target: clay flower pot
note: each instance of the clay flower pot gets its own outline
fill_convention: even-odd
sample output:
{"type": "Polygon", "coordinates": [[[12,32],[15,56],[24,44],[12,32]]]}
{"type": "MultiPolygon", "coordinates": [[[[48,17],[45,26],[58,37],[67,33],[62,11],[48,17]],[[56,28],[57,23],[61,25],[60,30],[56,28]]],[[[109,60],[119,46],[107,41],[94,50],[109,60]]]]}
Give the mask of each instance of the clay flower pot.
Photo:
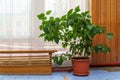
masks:
{"type": "Polygon", "coordinates": [[[75,57],[76,58],[72,58],[72,62],[73,74],[81,76],[85,76],[89,75],[89,65],[90,59],[89,58],[85,58],[75,57]]]}

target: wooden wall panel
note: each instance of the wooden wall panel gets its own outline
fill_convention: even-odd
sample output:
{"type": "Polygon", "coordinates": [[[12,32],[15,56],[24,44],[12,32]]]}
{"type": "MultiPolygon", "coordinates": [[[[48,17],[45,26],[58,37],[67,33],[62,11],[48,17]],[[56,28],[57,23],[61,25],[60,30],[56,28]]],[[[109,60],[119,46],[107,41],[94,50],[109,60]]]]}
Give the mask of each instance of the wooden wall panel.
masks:
{"type": "Polygon", "coordinates": [[[110,6],[111,4],[110,8],[111,12],[110,13],[111,23],[110,21],[111,27],[110,25],[111,30],[110,30],[114,35],[114,36],[111,42],[110,41],[111,47],[111,54],[110,52],[111,56],[111,63],[113,63],[117,62],[117,40],[118,42],[117,37],[117,22],[116,24],[117,20],[117,14],[116,16],[117,12],[116,8],[117,10],[116,4],[117,0],[111,0],[111,2],[110,6]]]}
{"type": "MultiPolygon", "coordinates": [[[[101,9],[101,13],[100,16],[101,14],[100,21],[101,25],[105,27],[107,26],[107,29],[106,27],[107,31],[110,31],[110,13],[109,15],[110,11],[110,7],[109,9],[110,5],[110,0],[109,1],[103,0],[101,0],[101,5],[99,9],[101,9]]],[[[110,56],[111,56],[108,52],[106,55],[104,54],[101,55],[101,63],[100,64],[110,63],[110,59],[111,61],[110,56]]],[[[109,46],[110,46],[110,42],[106,40],[108,39],[105,38],[105,35],[103,35],[101,36],[102,40],[102,41],[100,42],[105,43],[109,46]]]]}
{"type": "Polygon", "coordinates": [[[92,0],[92,21],[94,24],[98,24],[103,26],[106,27],[107,31],[112,32],[114,35],[113,39],[111,41],[105,38],[105,35],[99,36],[101,37],[96,36],[94,42],[94,44],[98,44],[99,42],[107,44],[110,48],[111,46],[111,52],[106,54],[107,55],[101,54],[93,54],[92,58],[93,60],[93,64],[113,64],[120,63],[120,44],[119,46],[120,42],[120,32],[117,30],[120,30],[120,8],[119,10],[120,4],[120,0],[92,0]]]}
{"type": "Polygon", "coordinates": [[[118,25],[117,30],[118,30],[117,33],[118,42],[117,47],[118,47],[117,51],[118,55],[118,62],[120,62],[120,8],[119,10],[120,6],[120,0],[117,0],[117,27],[118,25]]]}
{"type": "MultiPolygon", "coordinates": [[[[99,15],[99,10],[98,10],[98,7],[94,7],[94,6],[98,6],[100,4],[97,2],[97,0],[92,0],[92,4],[94,3],[94,5],[92,5],[92,8],[94,7],[94,9],[92,9],[92,15],[97,15],[96,17],[92,17],[92,22],[96,24],[98,23],[98,15],[99,15]]],[[[92,63],[97,64],[98,61],[97,61],[98,59],[97,58],[98,58],[98,55],[97,54],[94,54],[92,55],[92,63]]],[[[96,43],[93,44],[96,45],[98,40],[95,39],[96,43]]],[[[100,1],[98,0],[98,1],[100,1]]]]}
{"type": "MultiPolygon", "coordinates": [[[[101,14],[100,16],[101,12],[101,0],[99,0],[98,5],[99,10],[98,8],[99,12],[98,15],[98,23],[97,24],[101,25],[101,14]]],[[[98,55],[97,60],[98,58],[97,63],[100,63],[101,64],[103,59],[100,58],[104,58],[102,56],[102,54],[98,53],[97,57],[98,55]]],[[[99,37],[97,37],[96,41],[97,39],[97,44],[101,43],[102,41],[102,35],[99,36],[98,34],[99,37]]],[[[103,61],[103,63],[104,63],[104,62],[103,61]]]]}

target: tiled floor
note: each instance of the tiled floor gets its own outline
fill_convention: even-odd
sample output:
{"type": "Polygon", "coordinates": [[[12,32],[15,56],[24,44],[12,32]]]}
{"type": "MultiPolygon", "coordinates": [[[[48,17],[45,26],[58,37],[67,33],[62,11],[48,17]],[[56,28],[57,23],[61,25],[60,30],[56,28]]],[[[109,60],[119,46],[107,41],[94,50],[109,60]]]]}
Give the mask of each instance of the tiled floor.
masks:
{"type": "Polygon", "coordinates": [[[53,72],[52,75],[0,75],[0,80],[120,80],[120,71],[116,72],[118,71],[113,72],[109,72],[104,70],[92,70],[91,69],[90,74],[89,76],[79,77],[81,76],[76,76],[71,73],[67,72],[53,72]]]}

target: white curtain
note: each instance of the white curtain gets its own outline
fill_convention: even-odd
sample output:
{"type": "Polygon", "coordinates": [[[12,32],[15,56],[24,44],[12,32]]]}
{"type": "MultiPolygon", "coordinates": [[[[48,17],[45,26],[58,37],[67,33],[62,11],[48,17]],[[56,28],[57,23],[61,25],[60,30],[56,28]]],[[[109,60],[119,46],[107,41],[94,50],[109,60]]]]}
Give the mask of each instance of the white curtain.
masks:
{"type": "Polygon", "coordinates": [[[33,49],[52,49],[63,50],[60,44],[58,45],[53,44],[55,43],[44,42],[44,40],[43,39],[38,37],[41,32],[39,29],[40,22],[36,16],[42,12],[49,10],[52,10],[52,15],[56,16],[60,16],[66,13],[68,10],[77,6],[80,5],[82,11],[88,10],[87,9],[87,0],[0,0],[0,50],[12,50],[16,49],[20,50],[33,49]]]}
{"type": "Polygon", "coordinates": [[[81,12],[88,10],[88,0],[45,0],[45,11],[50,10],[52,10],[52,15],[55,16],[61,16],[66,13],[69,9],[74,8],[77,6],[80,6],[81,10],[81,12]]]}
{"type": "MultiPolygon", "coordinates": [[[[48,42],[44,42],[43,38],[40,38],[38,37],[41,32],[39,29],[40,22],[37,17],[37,15],[43,12],[48,10],[52,10],[52,15],[56,16],[60,16],[66,13],[68,10],[77,6],[80,5],[82,11],[84,11],[88,9],[87,2],[87,0],[0,0],[0,50],[23,50],[48,49],[56,49],[59,51],[64,51],[64,50],[61,46],[61,44],[57,45],[56,45],[53,43],[48,42]]],[[[68,63],[64,63],[63,66],[68,66],[71,64],[67,62],[68,63]]],[[[1,57],[1,55],[3,56],[5,55],[6,57],[6,54],[0,54],[1,57]]],[[[23,54],[18,54],[21,55],[23,54]]],[[[15,55],[10,55],[13,56],[15,55]]],[[[7,55],[8,57],[8,54],[7,55]]]]}
{"type": "Polygon", "coordinates": [[[0,49],[4,50],[5,48],[5,50],[8,49],[6,50],[13,49],[26,49],[30,48],[29,43],[29,39],[31,35],[30,36],[31,26],[31,0],[0,0],[0,49]]]}

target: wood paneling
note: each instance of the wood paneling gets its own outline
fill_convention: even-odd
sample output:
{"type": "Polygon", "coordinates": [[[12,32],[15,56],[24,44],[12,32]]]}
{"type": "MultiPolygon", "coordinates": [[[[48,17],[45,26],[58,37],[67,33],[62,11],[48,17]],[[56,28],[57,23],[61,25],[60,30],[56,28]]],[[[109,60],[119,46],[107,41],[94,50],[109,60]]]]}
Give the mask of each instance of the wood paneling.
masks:
{"type": "Polygon", "coordinates": [[[120,28],[120,8],[119,10],[120,6],[120,0],[117,0],[117,27],[118,25],[117,30],[118,30],[117,33],[118,42],[117,46],[118,48],[117,52],[119,57],[118,58],[118,62],[120,62],[120,30],[119,32],[120,28]]]}
{"type": "Polygon", "coordinates": [[[111,0],[110,7],[111,12],[110,13],[111,20],[110,25],[111,23],[110,28],[112,30],[110,30],[114,35],[114,36],[111,42],[110,41],[111,47],[111,63],[117,62],[117,41],[118,43],[117,36],[117,23],[116,25],[117,19],[117,14],[116,16],[117,12],[116,8],[117,10],[116,4],[117,0],[111,0]]]}
{"type": "Polygon", "coordinates": [[[111,41],[105,38],[105,35],[101,35],[100,37],[96,36],[94,42],[94,44],[98,44],[99,42],[107,44],[110,48],[111,46],[111,52],[106,54],[107,55],[101,54],[93,54],[93,63],[96,64],[109,64],[120,63],[120,44],[119,46],[120,42],[120,31],[119,33],[120,27],[119,28],[120,24],[120,8],[119,10],[120,4],[120,0],[92,0],[92,21],[94,24],[98,24],[103,26],[106,27],[106,30],[113,33],[114,35],[113,39],[111,41]]]}
{"type": "MultiPolygon", "coordinates": [[[[94,6],[98,6],[99,5],[98,3],[97,0],[94,0],[92,1],[92,8],[94,7],[94,9],[92,9],[92,16],[94,15],[97,15],[96,17],[92,17],[92,22],[96,24],[98,23],[98,15],[99,15],[99,10],[98,10],[98,7],[94,7],[94,6]],[[93,5],[93,3],[95,4],[93,5]]],[[[92,55],[92,63],[97,64],[97,61],[98,59],[97,58],[98,58],[98,55],[97,54],[94,54],[92,55]]],[[[96,46],[98,40],[96,40],[96,43],[94,43],[96,46]]],[[[98,0],[99,1],[99,0],[98,0]]],[[[96,38],[96,37],[95,38],[96,38]]]]}

